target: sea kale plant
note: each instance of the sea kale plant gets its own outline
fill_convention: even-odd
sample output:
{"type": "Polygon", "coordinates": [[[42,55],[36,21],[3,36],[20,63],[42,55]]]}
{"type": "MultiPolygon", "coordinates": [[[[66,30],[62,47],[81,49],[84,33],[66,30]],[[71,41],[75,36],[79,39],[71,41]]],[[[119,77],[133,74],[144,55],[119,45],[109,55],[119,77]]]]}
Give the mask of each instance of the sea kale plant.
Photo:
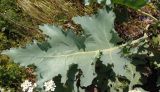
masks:
{"type": "MultiPolygon", "coordinates": [[[[33,0],[17,0],[18,5],[29,15],[34,18],[39,20],[43,24],[39,25],[39,29],[45,36],[45,41],[42,42],[34,41],[30,44],[27,44],[26,47],[20,48],[11,48],[7,50],[3,50],[1,54],[8,55],[16,63],[26,67],[29,65],[34,66],[37,76],[37,80],[34,76],[34,82],[38,83],[36,91],[44,92],[45,90],[49,91],[60,92],[127,92],[138,87],[143,91],[157,92],[160,88],[159,83],[159,55],[160,55],[159,51],[160,38],[159,33],[160,29],[159,16],[153,15],[149,13],[143,11],[142,7],[149,5],[150,2],[155,2],[152,4],[159,4],[155,0],[151,1],[143,0],[84,0],[78,0],[75,2],[72,0],[33,0]],[[120,17],[116,17],[123,12],[125,6],[125,12],[131,13],[122,21],[119,21],[120,17]],[[133,38],[132,35],[136,36],[136,32],[127,30],[127,25],[129,25],[135,30],[142,34],[137,37],[133,38]],[[130,36],[131,39],[125,39],[122,35],[123,33],[130,36]],[[123,30],[116,31],[121,28],[126,29],[125,31],[123,30]],[[133,14],[140,14],[138,15],[133,17],[133,14]],[[61,4],[54,7],[55,4],[61,4]],[[76,31],[82,31],[77,34],[76,31]],[[36,11],[30,11],[30,9],[34,10],[36,11]],[[80,10],[84,10],[82,11],[78,12],[80,10]],[[57,18],[61,20],[56,20],[57,18]],[[135,24],[139,23],[140,25],[135,24]],[[144,22],[139,21],[146,21],[144,22]]],[[[154,8],[158,10],[158,5],[154,8]]],[[[16,90],[15,92],[20,92],[16,90]]]]}

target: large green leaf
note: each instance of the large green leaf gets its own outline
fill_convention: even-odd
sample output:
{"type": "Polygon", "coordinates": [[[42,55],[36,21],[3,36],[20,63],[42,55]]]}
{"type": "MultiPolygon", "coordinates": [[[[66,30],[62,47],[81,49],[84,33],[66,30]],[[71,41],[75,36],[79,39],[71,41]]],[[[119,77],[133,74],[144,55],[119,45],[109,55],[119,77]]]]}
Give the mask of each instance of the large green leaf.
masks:
{"type": "Polygon", "coordinates": [[[87,4],[95,2],[101,3],[105,3],[107,5],[112,4],[116,3],[114,4],[119,4],[127,6],[134,9],[138,9],[144,6],[148,1],[149,0],[85,0],[86,5],[87,4]]]}
{"type": "Polygon", "coordinates": [[[129,7],[134,9],[138,9],[144,6],[148,1],[149,0],[112,0],[112,3],[115,3],[125,5],[129,7]]]}
{"type": "MultiPolygon", "coordinates": [[[[45,24],[39,27],[45,34],[49,36],[46,42],[42,43],[38,43],[34,42],[34,43],[29,45],[25,48],[15,48],[2,52],[8,55],[13,58],[16,63],[19,63],[24,66],[34,63],[38,68],[38,75],[39,73],[38,83],[40,86],[44,82],[54,77],[54,78],[59,80],[55,80],[57,85],[56,92],[71,92],[74,90],[77,92],[76,84],[74,80],[77,72],[80,68],[83,72],[83,76],[81,76],[81,85],[86,86],[93,84],[97,84],[103,92],[110,88],[111,92],[115,92],[116,89],[121,89],[122,85],[118,79],[119,77],[123,77],[121,79],[127,80],[129,81],[127,86],[131,88],[133,84],[138,83],[139,81],[140,74],[135,71],[135,66],[131,64],[129,59],[122,57],[120,52],[121,50],[119,46],[115,46],[115,44],[118,40],[117,34],[114,31],[114,24],[115,14],[110,10],[103,9],[99,10],[97,14],[90,16],[78,17],[72,18],[76,23],[80,24],[84,30],[85,34],[82,36],[76,36],[73,32],[69,30],[66,32],[61,31],[62,29],[53,25],[45,24]],[[65,87],[61,83],[65,83],[65,87]],[[60,74],[63,78],[61,80],[60,74]],[[110,83],[113,86],[109,86],[110,83]]],[[[84,92],[84,90],[80,89],[80,92],[84,92]]]]}

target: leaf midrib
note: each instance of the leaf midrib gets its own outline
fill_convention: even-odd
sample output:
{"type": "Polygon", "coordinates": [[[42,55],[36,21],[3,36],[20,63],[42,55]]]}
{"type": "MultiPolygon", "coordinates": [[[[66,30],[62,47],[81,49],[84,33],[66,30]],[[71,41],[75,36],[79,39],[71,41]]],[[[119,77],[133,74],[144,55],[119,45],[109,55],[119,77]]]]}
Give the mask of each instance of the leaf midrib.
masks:
{"type": "MultiPolygon", "coordinates": [[[[88,54],[93,53],[97,53],[102,51],[105,52],[110,52],[110,53],[125,46],[129,44],[126,43],[118,46],[116,46],[112,48],[99,50],[92,51],[80,52],[71,53],[71,54],[62,55],[48,56],[37,56],[35,57],[40,57],[38,58],[42,57],[47,58],[60,57],[65,57],[77,55],[88,54]]],[[[134,44],[138,42],[143,39],[147,38],[147,37],[145,34],[144,36],[138,39],[131,42],[130,44],[134,44]]],[[[18,57],[34,57],[36,56],[34,55],[35,56],[24,55],[15,55],[18,57]]],[[[3,55],[3,52],[2,53],[3,55]]]]}

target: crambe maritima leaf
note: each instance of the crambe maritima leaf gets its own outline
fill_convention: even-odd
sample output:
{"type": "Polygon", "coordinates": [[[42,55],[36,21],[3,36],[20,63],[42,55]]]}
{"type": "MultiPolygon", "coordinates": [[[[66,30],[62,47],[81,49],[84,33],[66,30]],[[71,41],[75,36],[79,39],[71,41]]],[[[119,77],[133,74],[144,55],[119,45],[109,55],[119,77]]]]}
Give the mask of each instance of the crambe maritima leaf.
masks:
{"type": "Polygon", "coordinates": [[[25,48],[15,48],[8,50],[4,51],[3,53],[8,55],[13,58],[16,63],[19,63],[24,66],[31,64],[35,64],[38,68],[38,75],[39,73],[38,82],[38,86],[42,86],[44,82],[53,78],[54,82],[55,82],[56,86],[55,92],[79,92],[77,91],[84,92],[90,89],[86,89],[92,87],[100,89],[103,92],[107,90],[111,90],[111,92],[115,92],[118,88],[121,92],[124,88],[121,86],[121,82],[118,79],[119,77],[126,78],[127,82],[127,86],[131,88],[133,84],[138,83],[139,81],[140,74],[136,72],[135,67],[131,64],[129,59],[122,57],[120,51],[122,50],[114,44],[118,41],[118,37],[114,30],[114,22],[115,16],[112,10],[101,9],[103,10],[99,10],[97,14],[90,16],[76,17],[72,19],[77,23],[81,25],[84,30],[84,35],[80,36],[76,36],[73,32],[69,30],[65,32],[59,27],[53,25],[47,24],[41,25],[40,28],[43,32],[45,34],[49,36],[46,42],[40,43],[35,42],[29,45],[25,48]]]}

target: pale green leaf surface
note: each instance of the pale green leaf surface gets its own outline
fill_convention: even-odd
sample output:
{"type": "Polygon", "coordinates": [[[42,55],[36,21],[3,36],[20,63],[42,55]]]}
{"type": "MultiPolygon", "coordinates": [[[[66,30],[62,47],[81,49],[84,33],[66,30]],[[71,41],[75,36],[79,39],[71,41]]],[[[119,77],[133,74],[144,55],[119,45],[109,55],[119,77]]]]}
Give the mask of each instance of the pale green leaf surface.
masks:
{"type": "Polygon", "coordinates": [[[84,0],[85,4],[88,5],[91,3],[96,2],[101,3],[105,3],[106,5],[110,5],[111,4],[111,0],[84,0]]]}
{"type": "MultiPolygon", "coordinates": [[[[62,75],[62,81],[64,84],[66,80],[70,78],[67,77],[67,69],[68,71],[70,65],[73,64],[78,64],[78,68],[82,69],[84,75],[85,76],[81,78],[81,85],[83,85],[87,86],[91,84],[93,79],[97,76],[92,74],[95,73],[95,66],[91,64],[95,62],[97,57],[98,57],[100,50],[103,54],[100,60],[107,66],[108,64],[112,64],[114,65],[113,70],[117,76],[118,75],[124,76],[127,78],[131,81],[130,87],[134,84],[138,82],[139,76],[140,78],[139,73],[136,72],[135,68],[136,67],[131,64],[130,65],[130,60],[125,58],[121,56],[120,52],[120,48],[114,46],[116,40],[113,40],[112,36],[113,36],[115,14],[111,11],[106,11],[104,8],[103,10],[99,10],[98,14],[92,16],[76,17],[72,19],[76,22],[76,23],[81,24],[83,29],[84,29],[85,33],[88,36],[79,37],[75,36],[75,35],[72,31],[64,32],[61,31],[61,28],[57,27],[56,26],[47,24],[40,26],[40,28],[44,33],[45,34],[49,36],[48,41],[37,45],[36,41],[25,48],[15,48],[8,50],[4,51],[3,53],[8,55],[13,58],[16,63],[19,63],[24,66],[34,63],[38,68],[39,79],[38,82],[39,85],[42,85],[42,83],[60,74],[62,75]],[[127,68],[124,67],[127,66],[127,68]],[[132,76],[135,75],[135,77],[132,76]]],[[[85,92],[83,91],[81,90],[81,92],[85,92]]],[[[114,91],[114,88],[110,88],[113,89],[114,91]]],[[[76,88],[73,89],[76,90],[76,88]]]]}

